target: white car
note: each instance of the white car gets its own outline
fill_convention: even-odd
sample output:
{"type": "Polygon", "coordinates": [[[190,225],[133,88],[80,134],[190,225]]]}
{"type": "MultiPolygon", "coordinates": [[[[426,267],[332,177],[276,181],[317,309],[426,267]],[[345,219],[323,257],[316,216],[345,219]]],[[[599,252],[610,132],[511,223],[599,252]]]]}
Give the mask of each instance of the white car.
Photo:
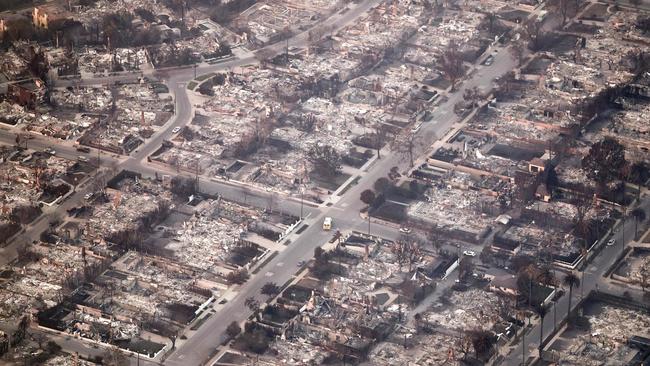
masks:
{"type": "Polygon", "coordinates": [[[172,130],[172,134],[173,133],[175,134],[179,132],[181,128],[177,126],[178,127],[176,127],[172,130]]]}
{"type": "Polygon", "coordinates": [[[87,193],[84,197],[85,200],[88,200],[92,198],[93,194],[94,193],[87,193]]]}
{"type": "Polygon", "coordinates": [[[55,155],[56,153],[57,152],[53,149],[51,148],[47,148],[43,151],[51,155],[55,155]]]}
{"type": "Polygon", "coordinates": [[[465,250],[464,252],[463,250],[463,255],[473,257],[477,256],[475,255],[477,254],[473,251],[469,250],[465,250]]]}
{"type": "Polygon", "coordinates": [[[406,227],[401,227],[399,230],[399,232],[406,234],[410,234],[411,233],[411,229],[406,227]]]}
{"type": "Polygon", "coordinates": [[[612,238],[612,239],[609,240],[606,245],[609,246],[614,246],[612,245],[616,244],[616,240],[612,238]]]}

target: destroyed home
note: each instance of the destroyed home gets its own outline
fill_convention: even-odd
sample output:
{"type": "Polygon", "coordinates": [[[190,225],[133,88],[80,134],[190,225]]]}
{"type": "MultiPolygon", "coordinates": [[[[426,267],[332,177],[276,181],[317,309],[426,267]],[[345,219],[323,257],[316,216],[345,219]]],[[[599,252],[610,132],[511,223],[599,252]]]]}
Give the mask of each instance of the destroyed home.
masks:
{"type": "Polygon", "coordinates": [[[100,148],[119,154],[132,152],[146,140],[152,136],[172,115],[173,107],[169,99],[161,99],[154,85],[146,83],[120,85],[111,90],[110,96],[103,94],[90,93],[82,89],[75,99],[81,102],[78,107],[92,110],[93,105],[102,110],[102,114],[86,117],[94,121],[79,138],[79,143],[100,148]]]}
{"type": "Polygon", "coordinates": [[[640,362],[647,358],[647,334],[642,333],[648,260],[642,232],[647,229],[647,63],[648,8],[643,3],[456,1],[331,2],[286,0],[213,2],[200,0],[51,1],[36,8],[12,1],[0,12],[0,137],[5,145],[0,151],[0,252],[3,266],[0,270],[0,351],[13,363],[63,364],[145,362],[175,365],[224,364],[498,364],[640,362]],[[613,325],[633,324],[625,335],[613,325]]]}
{"type": "Polygon", "coordinates": [[[559,338],[549,345],[544,357],[550,359],[557,359],[561,358],[563,363],[571,365],[599,365],[606,359],[612,363],[624,363],[641,361],[646,358],[649,321],[647,311],[619,306],[604,301],[592,300],[585,305],[582,325],[573,329],[564,331],[559,338]]]}
{"type": "Polygon", "coordinates": [[[2,217],[5,221],[9,221],[21,225],[25,225],[31,222],[39,216],[43,205],[51,206],[61,201],[63,197],[71,193],[76,185],[84,179],[84,174],[78,170],[81,164],[52,155],[48,152],[35,151],[17,146],[8,146],[0,145],[0,174],[3,178],[0,185],[2,197],[2,217]]]}
{"type": "MultiPolygon", "coordinates": [[[[269,346],[271,350],[278,350],[290,341],[290,349],[305,344],[312,344],[318,352],[310,352],[309,359],[330,358],[343,358],[351,362],[357,362],[365,359],[373,345],[389,336],[396,321],[405,317],[410,307],[414,306],[433,290],[424,276],[418,275],[420,266],[425,266],[433,260],[433,256],[424,250],[420,251],[413,245],[408,254],[399,246],[404,244],[380,239],[353,232],[342,239],[340,244],[332,242],[325,245],[328,251],[317,252],[316,257],[310,264],[307,276],[289,286],[274,303],[267,305],[258,317],[257,326],[272,327],[276,335],[282,333],[282,340],[274,341],[269,346]],[[281,318],[285,312],[288,318],[281,318]]],[[[236,340],[232,347],[241,347],[240,343],[236,340]]],[[[287,362],[298,361],[295,357],[287,362]]]]}

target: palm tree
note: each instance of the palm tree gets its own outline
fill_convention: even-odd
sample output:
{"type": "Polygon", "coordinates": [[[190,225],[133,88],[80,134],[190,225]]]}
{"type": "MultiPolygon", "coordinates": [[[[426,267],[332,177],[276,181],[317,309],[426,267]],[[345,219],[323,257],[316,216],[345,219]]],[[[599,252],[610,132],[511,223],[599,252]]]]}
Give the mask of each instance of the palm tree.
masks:
{"type": "Polygon", "coordinates": [[[555,287],[556,283],[555,275],[550,266],[548,265],[544,265],[539,269],[538,278],[539,281],[546,286],[547,286],[551,285],[555,287]]]}
{"type": "Polygon", "coordinates": [[[626,182],[637,185],[637,191],[636,193],[637,199],[640,199],[641,189],[641,182],[645,174],[645,168],[643,163],[635,163],[631,165],[628,165],[626,177],[626,182]]]}
{"type": "Polygon", "coordinates": [[[570,272],[564,277],[563,282],[563,283],[569,287],[569,304],[568,302],[569,307],[568,308],[567,321],[570,320],[571,308],[572,292],[574,287],[580,287],[580,281],[578,277],[572,272],[570,272]]]}
{"type": "Polygon", "coordinates": [[[533,264],[528,265],[524,270],[527,276],[529,281],[528,302],[528,303],[529,308],[532,304],[533,281],[533,279],[539,278],[539,270],[537,266],[533,264]]]}
{"type": "Polygon", "coordinates": [[[434,250],[435,253],[439,253],[440,249],[442,245],[442,242],[437,232],[433,230],[430,230],[427,234],[427,238],[431,245],[434,250]]]}
{"type": "Polygon", "coordinates": [[[631,212],[631,216],[634,218],[635,226],[634,237],[636,240],[638,229],[638,223],[641,222],[645,221],[646,217],[646,212],[641,208],[636,208],[631,212]]]}
{"type": "Polygon", "coordinates": [[[541,356],[543,338],[543,331],[544,319],[546,315],[547,315],[549,310],[547,306],[543,304],[539,304],[534,307],[534,310],[536,314],[540,317],[540,331],[539,350],[541,356]]]}

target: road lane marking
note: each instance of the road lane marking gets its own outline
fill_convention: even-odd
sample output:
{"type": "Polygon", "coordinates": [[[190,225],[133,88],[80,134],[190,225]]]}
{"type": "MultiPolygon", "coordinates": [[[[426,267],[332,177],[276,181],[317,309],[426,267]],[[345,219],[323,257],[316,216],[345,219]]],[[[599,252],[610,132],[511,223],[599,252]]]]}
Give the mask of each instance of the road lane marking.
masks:
{"type": "Polygon", "coordinates": [[[276,264],[277,267],[281,267],[285,264],[282,262],[280,262],[276,264]]]}

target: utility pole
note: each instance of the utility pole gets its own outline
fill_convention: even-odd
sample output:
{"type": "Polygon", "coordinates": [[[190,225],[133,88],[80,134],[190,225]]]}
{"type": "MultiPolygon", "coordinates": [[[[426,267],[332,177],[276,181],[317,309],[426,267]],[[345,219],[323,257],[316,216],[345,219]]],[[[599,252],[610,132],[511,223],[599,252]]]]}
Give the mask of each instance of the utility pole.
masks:
{"type": "Polygon", "coordinates": [[[289,38],[286,39],[285,55],[285,59],[288,65],[289,59],[288,53],[289,47],[289,38]]]}
{"type": "Polygon", "coordinates": [[[622,236],[621,245],[624,250],[625,244],[625,227],[627,211],[627,208],[624,208],[624,210],[622,220],[622,226],[621,230],[622,232],[622,236]]]}
{"type": "Polygon", "coordinates": [[[195,179],[195,184],[196,192],[199,193],[200,193],[199,176],[199,161],[197,158],[196,162],[195,179]]]}
{"type": "Polygon", "coordinates": [[[368,233],[369,237],[371,235],[370,228],[370,215],[368,212],[367,216],[368,218],[368,233]]]}
{"type": "Polygon", "coordinates": [[[402,321],[402,310],[401,303],[401,299],[398,295],[398,311],[399,309],[398,315],[399,323],[403,322],[402,321]]]}
{"type": "Polygon", "coordinates": [[[525,352],[525,340],[526,330],[525,317],[524,320],[524,325],[522,333],[522,365],[526,366],[525,365],[526,363],[525,352]]]}
{"type": "Polygon", "coordinates": [[[303,213],[304,199],[304,188],[305,187],[301,186],[301,199],[300,214],[300,218],[302,221],[303,217],[303,213]]]}

